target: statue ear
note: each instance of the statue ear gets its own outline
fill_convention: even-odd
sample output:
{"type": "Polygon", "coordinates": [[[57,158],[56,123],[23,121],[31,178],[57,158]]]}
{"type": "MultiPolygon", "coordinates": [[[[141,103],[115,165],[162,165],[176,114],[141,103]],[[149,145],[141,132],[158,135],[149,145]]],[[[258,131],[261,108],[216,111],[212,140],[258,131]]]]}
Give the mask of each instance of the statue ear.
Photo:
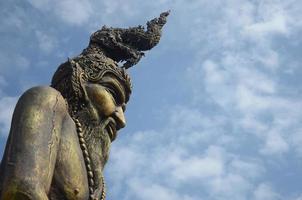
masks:
{"type": "Polygon", "coordinates": [[[88,79],[85,74],[81,67],[80,67],[78,63],[75,63],[75,67],[77,71],[77,80],[79,92],[78,105],[78,110],[79,108],[83,109],[87,109],[85,110],[90,113],[90,117],[96,122],[99,122],[100,120],[99,115],[97,111],[93,105],[92,105],[91,101],[88,96],[87,91],[85,87],[85,84],[87,84],[88,79]]]}
{"type": "Polygon", "coordinates": [[[73,60],[68,60],[69,64],[69,67],[70,65],[72,70],[71,81],[71,90],[73,91],[70,91],[72,95],[71,96],[72,100],[74,103],[74,105],[73,112],[77,112],[82,105],[82,104],[86,104],[86,103],[88,99],[87,94],[83,86],[84,79],[84,75],[85,75],[83,70],[78,63],[73,60]]]}
{"type": "Polygon", "coordinates": [[[81,68],[77,62],[76,64],[77,70],[78,68],[80,72],[79,73],[78,80],[80,93],[81,95],[79,96],[81,103],[85,103],[85,105],[88,101],[89,103],[89,100],[86,89],[84,87],[84,81],[87,81],[87,77],[86,79],[84,71],[81,68]]]}

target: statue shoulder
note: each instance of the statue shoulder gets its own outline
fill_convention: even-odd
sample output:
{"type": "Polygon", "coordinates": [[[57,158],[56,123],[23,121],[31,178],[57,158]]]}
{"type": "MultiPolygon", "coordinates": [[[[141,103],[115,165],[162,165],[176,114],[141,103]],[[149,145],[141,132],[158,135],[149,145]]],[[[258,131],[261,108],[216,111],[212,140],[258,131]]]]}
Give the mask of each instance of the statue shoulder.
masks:
{"type": "Polygon", "coordinates": [[[67,114],[65,101],[61,94],[56,90],[47,86],[39,86],[27,90],[20,98],[16,106],[13,116],[9,135],[3,159],[4,170],[0,175],[1,179],[6,183],[2,185],[0,199],[47,199],[47,191],[50,186],[52,179],[52,174],[54,170],[56,162],[56,157],[59,147],[61,139],[61,131],[64,119],[67,114]]]}
{"type": "Polygon", "coordinates": [[[53,88],[48,86],[37,86],[32,88],[31,88],[24,92],[24,93],[20,98],[17,104],[16,108],[21,106],[22,107],[26,108],[27,107],[39,107],[42,111],[53,110],[54,108],[61,111],[63,115],[67,113],[67,105],[65,100],[61,94],[60,92],[53,88]]]}

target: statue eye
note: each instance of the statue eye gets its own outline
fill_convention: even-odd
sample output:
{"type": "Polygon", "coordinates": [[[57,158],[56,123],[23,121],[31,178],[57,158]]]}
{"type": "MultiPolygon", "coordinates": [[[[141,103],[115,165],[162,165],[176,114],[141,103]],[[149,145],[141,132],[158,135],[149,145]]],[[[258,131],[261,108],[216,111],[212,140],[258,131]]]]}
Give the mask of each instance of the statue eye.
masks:
{"type": "Polygon", "coordinates": [[[117,105],[121,105],[123,102],[124,104],[125,98],[120,88],[114,84],[106,82],[101,82],[100,84],[111,94],[116,104],[117,105]]]}
{"type": "Polygon", "coordinates": [[[115,102],[117,103],[119,98],[118,97],[118,96],[114,89],[107,87],[107,91],[111,94],[115,102]]]}

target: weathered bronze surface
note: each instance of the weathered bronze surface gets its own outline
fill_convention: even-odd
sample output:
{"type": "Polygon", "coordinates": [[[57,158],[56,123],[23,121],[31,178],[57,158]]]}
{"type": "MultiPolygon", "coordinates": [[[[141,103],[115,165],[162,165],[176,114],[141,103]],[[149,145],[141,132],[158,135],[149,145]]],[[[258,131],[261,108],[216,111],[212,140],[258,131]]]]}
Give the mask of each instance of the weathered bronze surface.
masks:
{"type": "Polygon", "coordinates": [[[14,112],[10,131],[0,169],[0,200],[7,200],[15,199],[58,200],[77,199],[81,200],[94,199],[105,199],[105,189],[103,175],[103,169],[108,157],[111,142],[116,138],[118,130],[124,127],[126,123],[124,114],[125,108],[130,96],[132,86],[126,70],[137,63],[143,55],[143,51],[150,50],[158,43],[161,35],[161,30],[169,13],[164,11],[159,17],[147,22],[147,31],[141,26],[125,29],[104,27],[91,35],[89,46],[80,55],[60,65],[53,77],[51,86],[42,86],[31,88],[22,95],[17,104],[14,112]],[[124,62],[123,66],[119,66],[120,62],[124,62]]]}

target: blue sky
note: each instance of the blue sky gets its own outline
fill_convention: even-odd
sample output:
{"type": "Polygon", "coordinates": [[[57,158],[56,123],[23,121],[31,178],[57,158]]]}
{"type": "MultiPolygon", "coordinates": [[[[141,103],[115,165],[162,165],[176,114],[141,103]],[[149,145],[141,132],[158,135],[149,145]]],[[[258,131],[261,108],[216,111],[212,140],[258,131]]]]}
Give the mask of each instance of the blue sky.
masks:
{"type": "Polygon", "coordinates": [[[108,187],[108,199],[119,200],[229,200],[302,200],[301,180],[302,176],[302,109],[301,59],[302,2],[297,0],[267,0],[263,1],[255,0],[162,0],[146,1],[132,0],[122,1],[86,0],[12,0],[0,2],[0,153],[2,155],[14,106],[19,96],[27,89],[36,85],[48,85],[52,75],[59,64],[80,53],[87,45],[90,34],[102,26],[124,27],[140,25],[159,15],[162,11],[171,10],[171,14],[165,27],[163,36],[159,44],[143,58],[139,64],[129,70],[133,80],[133,94],[126,110],[127,126],[120,133],[118,138],[113,144],[109,162],[106,167],[105,174],[108,187]]]}

